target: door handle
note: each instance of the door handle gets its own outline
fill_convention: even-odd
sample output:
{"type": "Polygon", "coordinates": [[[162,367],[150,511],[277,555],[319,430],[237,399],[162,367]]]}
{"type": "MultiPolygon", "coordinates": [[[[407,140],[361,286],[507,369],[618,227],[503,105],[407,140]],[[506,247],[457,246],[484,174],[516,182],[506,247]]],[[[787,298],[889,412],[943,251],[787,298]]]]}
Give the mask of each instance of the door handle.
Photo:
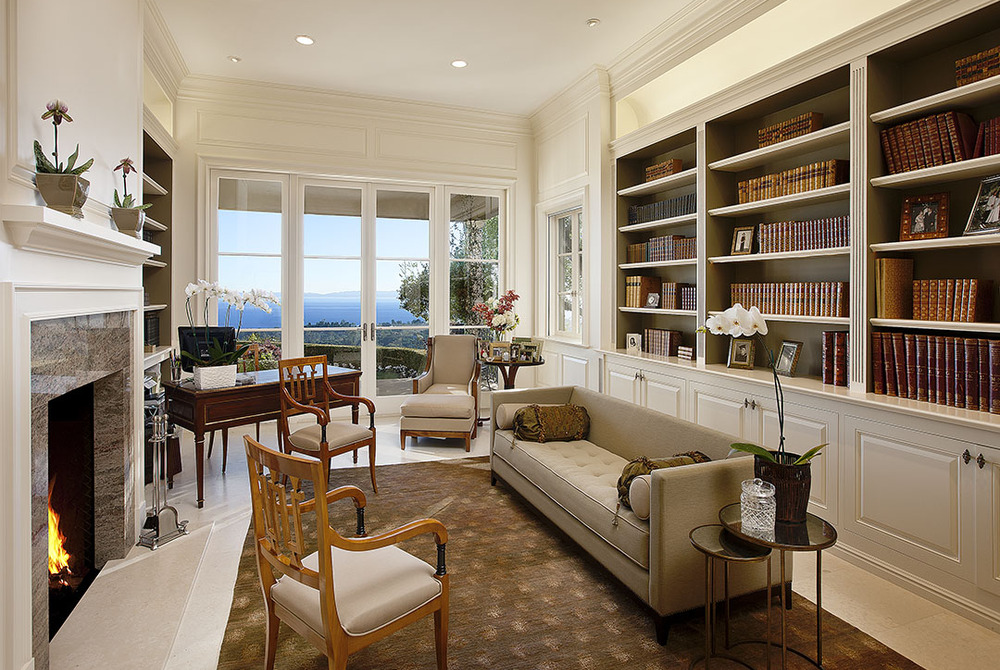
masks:
{"type": "Polygon", "coordinates": [[[362,336],[363,341],[367,341],[367,323],[366,321],[363,325],[362,333],[363,337],[362,336]]]}
{"type": "Polygon", "coordinates": [[[370,325],[370,339],[374,342],[376,338],[376,335],[375,322],[371,322],[370,325]]]}
{"type": "Polygon", "coordinates": [[[965,464],[969,463],[971,459],[971,455],[968,449],[966,449],[961,456],[962,459],[965,464]]]}
{"type": "Polygon", "coordinates": [[[980,453],[976,459],[976,462],[979,468],[982,469],[985,467],[986,463],[984,456],[980,453]]]}

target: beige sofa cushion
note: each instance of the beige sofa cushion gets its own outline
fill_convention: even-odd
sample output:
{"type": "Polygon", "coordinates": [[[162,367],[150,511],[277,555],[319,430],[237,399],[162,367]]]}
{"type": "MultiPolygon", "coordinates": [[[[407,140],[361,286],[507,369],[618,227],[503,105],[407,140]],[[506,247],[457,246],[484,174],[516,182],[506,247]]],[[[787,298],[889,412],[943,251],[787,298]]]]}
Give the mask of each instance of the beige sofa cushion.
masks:
{"type": "MultiPolygon", "coordinates": [[[[329,448],[334,448],[347,445],[371,438],[373,434],[370,430],[356,424],[337,421],[332,421],[327,426],[327,440],[329,448]]],[[[297,448],[310,451],[319,451],[321,438],[321,426],[317,423],[292,432],[289,436],[289,441],[297,448]]]]}
{"type": "Polygon", "coordinates": [[[406,417],[447,418],[467,419],[473,417],[475,405],[474,399],[469,394],[459,395],[443,395],[430,392],[408,397],[401,405],[400,409],[401,415],[406,417]]]}
{"type": "Polygon", "coordinates": [[[640,475],[632,480],[629,490],[629,499],[632,510],[639,519],[648,520],[650,513],[650,487],[651,475],[640,475]]]}
{"type": "MultiPolygon", "coordinates": [[[[357,552],[332,548],[336,608],[343,628],[349,635],[360,636],[378,629],[419,608],[441,593],[441,582],[434,577],[434,567],[393,545],[375,550],[357,552]]],[[[272,598],[302,620],[320,636],[325,637],[322,619],[319,591],[283,576],[271,589],[272,598]]],[[[303,559],[303,566],[318,572],[318,554],[314,553],[303,559]]]]}
{"type": "Polygon", "coordinates": [[[511,431],[497,431],[494,452],[494,458],[501,458],[587,527],[641,567],[649,569],[649,525],[625,507],[620,508],[615,526],[617,502],[617,479],[627,461],[588,441],[577,441],[538,443],[516,440],[511,431]]]}

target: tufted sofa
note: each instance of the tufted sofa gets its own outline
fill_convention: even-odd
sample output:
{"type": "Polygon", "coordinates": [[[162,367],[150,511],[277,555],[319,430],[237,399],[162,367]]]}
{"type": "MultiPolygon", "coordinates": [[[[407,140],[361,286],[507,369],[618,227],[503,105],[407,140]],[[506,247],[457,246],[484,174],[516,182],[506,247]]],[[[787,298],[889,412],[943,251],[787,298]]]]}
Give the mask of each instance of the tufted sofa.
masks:
{"type": "MultiPolygon", "coordinates": [[[[704,557],[691,546],[688,535],[695,526],[718,522],[718,511],[725,505],[739,500],[740,482],[753,476],[753,460],[745,456],[727,458],[733,437],[580,387],[568,386],[497,392],[493,393],[491,459],[492,483],[502,479],[604,566],[653,609],[658,641],[665,645],[671,616],[704,605],[704,557]],[[591,418],[588,440],[540,443],[517,440],[509,426],[513,411],[523,403],[584,405],[591,418]],[[623,505],[616,515],[617,481],[626,463],[639,456],[664,457],[697,449],[712,458],[711,462],[653,471],[650,480],[649,519],[644,521],[623,505]]],[[[757,563],[732,570],[729,593],[736,595],[766,588],[765,565],[757,563]]]]}

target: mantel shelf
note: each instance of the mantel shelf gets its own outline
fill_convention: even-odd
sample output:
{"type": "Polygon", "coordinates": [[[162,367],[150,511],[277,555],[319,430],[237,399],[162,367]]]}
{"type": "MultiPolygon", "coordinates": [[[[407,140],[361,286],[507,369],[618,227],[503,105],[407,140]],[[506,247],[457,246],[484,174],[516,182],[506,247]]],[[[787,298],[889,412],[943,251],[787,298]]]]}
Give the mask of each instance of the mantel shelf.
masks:
{"type": "Polygon", "coordinates": [[[619,227],[619,232],[633,232],[693,224],[697,221],[697,213],[691,213],[684,215],[640,223],[624,225],[619,227]]]}
{"type": "Polygon", "coordinates": [[[671,309],[651,308],[639,307],[641,308],[629,307],[619,307],[619,311],[626,313],[634,313],[659,315],[682,316],[692,317],[697,315],[696,310],[681,310],[671,309]]]}
{"type": "Polygon", "coordinates": [[[75,218],[47,207],[28,205],[4,205],[2,209],[3,223],[12,244],[15,248],[83,259],[137,267],[161,250],[158,246],[96,224],[75,218]]]}
{"type": "Polygon", "coordinates": [[[1000,96],[1000,75],[952,89],[951,89],[874,113],[870,117],[874,123],[897,123],[921,116],[962,108],[970,108],[985,104],[995,103],[1000,96]]]}
{"type": "Polygon", "coordinates": [[[806,259],[821,256],[830,256],[849,255],[850,247],[836,247],[801,251],[747,254],[734,256],[730,255],[711,257],[707,258],[710,263],[735,263],[761,261],[806,259]]]}
{"type": "Polygon", "coordinates": [[[638,196],[651,194],[694,184],[696,182],[697,172],[696,167],[681,171],[681,172],[630,187],[622,189],[617,192],[619,196],[638,196]]]}
{"type": "Polygon", "coordinates": [[[1000,245],[1000,234],[986,234],[973,236],[915,240],[870,244],[871,251],[878,252],[915,251],[946,249],[969,248],[984,246],[1000,245]]]}
{"type": "Polygon", "coordinates": [[[872,318],[870,321],[872,326],[888,328],[939,330],[975,333],[1000,333],[1000,323],[982,322],[929,321],[925,320],[872,318]]]}
{"type": "Polygon", "coordinates": [[[839,200],[845,200],[849,197],[850,187],[849,183],[837,185],[795,194],[751,202],[722,207],[709,210],[708,215],[719,217],[740,217],[766,211],[839,200]]]}
{"type": "Polygon", "coordinates": [[[666,261],[650,262],[628,263],[619,264],[619,268],[624,270],[633,269],[638,269],[664,267],[685,266],[693,266],[697,264],[697,259],[685,259],[681,260],[666,261]]]}
{"type": "Polygon", "coordinates": [[[969,178],[988,176],[1000,172],[1000,155],[990,155],[958,162],[872,178],[870,181],[872,186],[897,189],[907,189],[919,186],[963,180],[969,178]]]}
{"type": "Polygon", "coordinates": [[[781,159],[834,146],[847,144],[850,136],[850,121],[818,130],[804,135],[713,162],[708,165],[710,170],[726,172],[737,172],[760,166],[781,159]]]}

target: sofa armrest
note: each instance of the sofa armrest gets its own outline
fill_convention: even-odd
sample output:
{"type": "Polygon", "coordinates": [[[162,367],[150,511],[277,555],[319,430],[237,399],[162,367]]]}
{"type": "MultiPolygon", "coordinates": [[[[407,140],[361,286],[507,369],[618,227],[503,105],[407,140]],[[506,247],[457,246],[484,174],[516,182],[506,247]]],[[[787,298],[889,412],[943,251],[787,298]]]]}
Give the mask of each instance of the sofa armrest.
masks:
{"type": "Polygon", "coordinates": [[[575,387],[571,386],[562,386],[558,387],[547,387],[524,389],[499,390],[492,393],[491,404],[491,454],[497,429],[496,414],[497,409],[500,405],[508,403],[564,404],[569,402],[575,387]]]}

